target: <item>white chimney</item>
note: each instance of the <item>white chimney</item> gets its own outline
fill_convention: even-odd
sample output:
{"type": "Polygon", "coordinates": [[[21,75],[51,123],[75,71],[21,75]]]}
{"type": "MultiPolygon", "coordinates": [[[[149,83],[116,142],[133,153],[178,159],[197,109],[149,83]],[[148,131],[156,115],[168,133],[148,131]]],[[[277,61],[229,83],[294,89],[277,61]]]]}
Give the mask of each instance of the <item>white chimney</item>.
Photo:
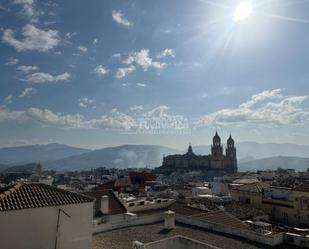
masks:
{"type": "Polygon", "coordinates": [[[103,214],[108,214],[109,212],[109,197],[106,195],[105,195],[101,197],[101,207],[100,209],[103,214]]]}
{"type": "Polygon", "coordinates": [[[164,223],[165,229],[174,229],[175,227],[175,212],[174,212],[170,210],[169,210],[165,212],[164,213],[165,217],[165,221],[164,223]]]}

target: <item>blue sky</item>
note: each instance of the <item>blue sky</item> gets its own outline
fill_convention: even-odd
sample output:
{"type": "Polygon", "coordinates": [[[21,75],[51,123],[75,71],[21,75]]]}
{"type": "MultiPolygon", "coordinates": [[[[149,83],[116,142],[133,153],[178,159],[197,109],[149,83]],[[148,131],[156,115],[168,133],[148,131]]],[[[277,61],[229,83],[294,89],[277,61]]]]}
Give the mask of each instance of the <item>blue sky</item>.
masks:
{"type": "Polygon", "coordinates": [[[216,128],[224,141],[231,131],[236,141],[249,141],[309,144],[309,102],[307,97],[309,93],[309,0],[285,0],[251,1],[252,13],[243,20],[235,20],[235,10],[239,4],[250,1],[199,0],[116,1],[110,0],[68,1],[3,0],[0,4],[0,66],[1,70],[0,115],[0,146],[56,142],[91,148],[97,148],[122,144],[159,144],[183,149],[190,142],[194,144],[209,144],[216,128]]]}

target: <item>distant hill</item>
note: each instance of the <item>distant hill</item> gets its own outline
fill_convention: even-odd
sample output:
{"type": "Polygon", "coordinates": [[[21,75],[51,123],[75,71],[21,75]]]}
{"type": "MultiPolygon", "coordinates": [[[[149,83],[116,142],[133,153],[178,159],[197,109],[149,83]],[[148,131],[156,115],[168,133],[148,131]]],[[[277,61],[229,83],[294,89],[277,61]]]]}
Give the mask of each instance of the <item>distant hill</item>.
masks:
{"type": "Polygon", "coordinates": [[[114,167],[119,168],[125,168],[132,167],[136,168],[145,167],[153,168],[161,165],[163,156],[164,155],[179,153],[179,151],[167,147],[152,145],[121,145],[123,146],[111,147],[105,148],[88,152],[80,155],[77,155],[53,161],[45,162],[44,165],[46,167],[61,170],[84,169],[88,169],[97,167],[104,166],[108,168],[114,167]]]}
{"type": "Polygon", "coordinates": [[[53,144],[41,145],[31,145],[15,147],[8,147],[0,149],[0,164],[9,165],[18,165],[30,163],[46,161],[50,160],[54,160],[84,153],[90,151],[90,150],[73,147],[67,145],[61,144],[51,143],[53,144]]]}
{"type": "Polygon", "coordinates": [[[9,166],[2,164],[0,164],[0,172],[7,168],[9,166]]]}
{"type": "Polygon", "coordinates": [[[12,172],[33,172],[36,168],[38,164],[36,163],[29,163],[29,164],[13,166],[8,167],[2,171],[5,173],[12,172]]]}
{"type": "Polygon", "coordinates": [[[274,170],[280,167],[281,168],[285,169],[290,168],[294,169],[297,171],[306,171],[309,166],[309,158],[296,157],[276,156],[277,157],[272,157],[259,159],[251,161],[244,162],[240,162],[238,165],[238,170],[241,171],[247,171],[266,170],[274,170]]]}

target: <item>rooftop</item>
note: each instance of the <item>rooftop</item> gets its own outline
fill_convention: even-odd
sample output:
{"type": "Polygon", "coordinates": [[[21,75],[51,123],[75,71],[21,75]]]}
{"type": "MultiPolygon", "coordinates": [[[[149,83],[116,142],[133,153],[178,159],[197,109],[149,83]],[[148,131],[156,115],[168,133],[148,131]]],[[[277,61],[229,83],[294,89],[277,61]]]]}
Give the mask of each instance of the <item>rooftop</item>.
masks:
{"type": "Polygon", "coordinates": [[[83,191],[84,194],[92,197],[95,198],[95,215],[98,216],[102,215],[101,210],[100,212],[101,206],[101,197],[104,196],[108,196],[109,198],[109,210],[108,214],[110,215],[114,215],[119,214],[126,213],[127,211],[125,207],[121,202],[116,196],[112,190],[110,190],[98,188],[99,189],[94,189],[90,191],[84,192],[83,191]]]}
{"type": "Polygon", "coordinates": [[[32,184],[18,183],[13,185],[0,189],[0,211],[23,210],[21,209],[37,208],[55,206],[74,204],[91,202],[94,200],[87,196],[73,192],[67,191],[51,186],[43,184],[38,183],[32,184]]]}
{"type": "Polygon", "coordinates": [[[218,210],[220,205],[222,205],[225,211],[229,212],[231,214],[239,219],[243,220],[246,219],[250,219],[253,217],[260,216],[265,214],[262,210],[255,208],[250,205],[245,203],[237,202],[233,200],[229,202],[224,202],[216,204],[211,201],[210,199],[206,198],[192,198],[189,203],[190,205],[202,208],[210,211],[213,210],[218,210]]]}
{"type": "Polygon", "coordinates": [[[201,214],[194,215],[190,216],[194,219],[197,219],[202,221],[206,221],[206,222],[218,224],[234,228],[245,230],[249,230],[249,227],[247,226],[241,221],[229,213],[223,210],[217,210],[215,211],[205,212],[201,214]]]}
{"type": "MultiPolygon", "coordinates": [[[[132,249],[133,241],[138,241],[146,243],[172,237],[178,235],[184,236],[208,244],[224,249],[256,249],[261,248],[262,249],[273,248],[259,244],[230,236],[212,232],[194,227],[182,225],[177,223],[175,229],[166,231],[164,228],[164,223],[159,223],[155,224],[138,226],[114,230],[106,232],[93,236],[93,245],[92,249],[132,249]]],[[[281,247],[275,247],[278,249],[292,249],[293,247],[285,245],[281,247]]]]}
{"type": "Polygon", "coordinates": [[[309,192],[309,179],[301,178],[287,177],[289,178],[278,178],[274,181],[272,182],[272,186],[279,187],[287,188],[298,191],[302,191],[309,192]]]}

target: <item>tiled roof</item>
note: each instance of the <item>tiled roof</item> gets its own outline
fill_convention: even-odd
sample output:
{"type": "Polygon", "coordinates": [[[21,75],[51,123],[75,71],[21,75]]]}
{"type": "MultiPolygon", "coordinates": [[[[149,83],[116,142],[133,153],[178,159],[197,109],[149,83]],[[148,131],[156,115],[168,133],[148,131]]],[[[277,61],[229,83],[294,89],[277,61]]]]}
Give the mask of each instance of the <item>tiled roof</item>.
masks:
{"type": "Polygon", "coordinates": [[[241,221],[232,215],[227,212],[223,210],[218,210],[214,211],[206,212],[205,213],[191,216],[192,218],[208,222],[218,224],[225,226],[227,226],[233,228],[237,228],[245,230],[246,230],[250,229],[241,221]]]}
{"type": "Polygon", "coordinates": [[[125,187],[132,186],[132,183],[130,177],[126,176],[127,177],[119,178],[115,181],[114,187],[125,187]]]}
{"type": "Polygon", "coordinates": [[[0,211],[6,211],[45,207],[65,205],[91,202],[94,200],[87,196],[80,194],[56,188],[48,185],[35,183],[35,184],[18,183],[11,186],[4,188],[0,189],[0,211]]]}
{"type": "Polygon", "coordinates": [[[309,190],[309,179],[295,178],[291,177],[287,178],[279,178],[272,182],[272,187],[278,187],[289,188],[293,190],[300,191],[308,192],[309,190]]]}
{"type": "MultiPolygon", "coordinates": [[[[164,230],[164,223],[155,223],[157,224],[144,225],[112,230],[93,236],[92,249],[132,249],[132,243],[136,240],[146,243],[174,236],[181,235],[209,244],[225,249],[271,249],[272,247],[252,242],[236,237],[219,233],[215,233],[205,229],[197,228],[198,227],[184,225],[180,223],[176,223],[175,229],[169,230],[164,230]]],[[[275,248],[288,249],[296,248],[294,246],[284,245],[275,248]]]]}
{"type": "Polygon", "coordinates": [[[225,202],[216,204],[211,201],[210,199],[206,198],[192,198],[190,201],[190,205],[193,206],[202,208],[207,209],[211,211],[219,210],[219,206],[223,206],[225,211],[229,212],[231,214],[237,218],[242,220],[247,219],[252,219],[252,217],[263,215],[266,214],[261,210],[255,208],[248,204],[240,202],[237,202],[233,200],[230,202],[225,202]]]}

